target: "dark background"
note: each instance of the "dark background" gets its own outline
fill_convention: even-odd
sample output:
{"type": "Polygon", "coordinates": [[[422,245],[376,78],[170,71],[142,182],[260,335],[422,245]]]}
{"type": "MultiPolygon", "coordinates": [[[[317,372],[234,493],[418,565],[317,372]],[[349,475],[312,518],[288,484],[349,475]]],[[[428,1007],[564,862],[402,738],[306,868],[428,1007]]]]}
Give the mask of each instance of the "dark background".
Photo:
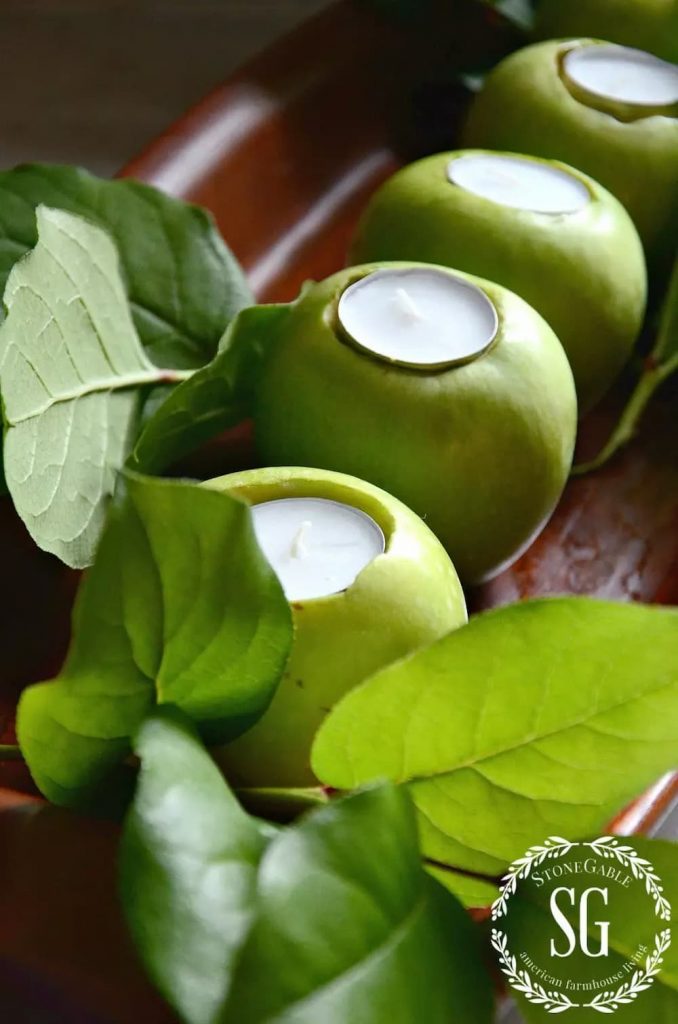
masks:
{"type": "Polygon", "coordinates": [[[0,0],[0,166],[7,167],[29,159],[78,163],[100,174],[111,174],[203,94],[230,74],[239,64],[299,22],[329,4],[330,0],[0,0]]]}

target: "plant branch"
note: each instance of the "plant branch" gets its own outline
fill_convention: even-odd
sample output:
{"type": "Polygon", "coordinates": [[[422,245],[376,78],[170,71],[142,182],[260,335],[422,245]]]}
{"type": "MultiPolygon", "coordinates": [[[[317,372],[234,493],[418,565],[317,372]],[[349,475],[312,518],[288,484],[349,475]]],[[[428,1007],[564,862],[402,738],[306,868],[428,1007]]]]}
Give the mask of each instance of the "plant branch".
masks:
{"type": "Polygon", "coordinates": [[[0,762],[7,761],[24,760],[20,747],[18,745],[0,744],[0,762]]]}
{"type": "Polygon", "coordinates": [[[592,460],[575,465],[572,470],[572,476],[580,476],[599,468],[607,462],[636,435],[642,417],[650,401],[659,387],[678,369],[678,356],[662,364],[656,364],[652,358],[649,359],[628,402],[612,434],[601,450],[592,460]]]}
{"type": "Polygon", "coordinates": [[[443,861],[439,861],[430,857],[424,856],[422,859],[424,864],[431,867],[467,878],[486,883],[498,886],[501,882],[503,877],[501,874],[496,876],[490,875],[449,864],[443,861]]]}
{"type": "Polygon", "coordinates": [[[656,343],[652,352],[646,361],[638,382],[610,437],[599,453],[592,460],[573,466],[572,475],[579,476],[601,467],[635,436],[644,413],[655,392],[672,374],[678,371],[678,263],[677,259],[664,304],[656,343]]]}
{"type": "Polygon", "coordinates": [[[311,808],[329,803],[333,793],[324,786],[303,788],[278,788],[274,787],[252,788],[247,787],[234,789],[235,794],[246,809],[252,813],[278,821],[289,821],[311,808]]]}

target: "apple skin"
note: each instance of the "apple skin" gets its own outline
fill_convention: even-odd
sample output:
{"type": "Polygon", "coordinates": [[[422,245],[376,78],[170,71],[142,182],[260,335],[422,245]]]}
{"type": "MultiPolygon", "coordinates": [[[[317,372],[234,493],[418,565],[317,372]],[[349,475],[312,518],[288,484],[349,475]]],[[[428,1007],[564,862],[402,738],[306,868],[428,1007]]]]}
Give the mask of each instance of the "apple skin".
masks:
{"type": "Polygon", "coordinates": [[[584,36],[593,36],[626,46],[639,48],[672,62],[678,62],[678,0],[570,0],[540,0],[537,16],[536,35],[542,39],[584,36]]]}
{"type": "Polygon", "coordinates": [[[674,254],[678,225],[678,118],[653,116],[630,121],[620,120],[577,99],[560,76],[560,60],[569,49],[580,44],[596,44],[596,39],[544,41],[517,51],[498,64],[471,105],[461,141],[464,147],[512,151],[563,161],[591,176],[616,196],[631,215],[644,245],[651,276],[663,282],[668,274],[674,254]]]}
{"type": "Polygon", "coordinates": [[[296,637],[285,674],[267,712],[254,728],[219,752],[218,759],[234,784],[258,787],[295,787],[318,783],[310,768],[310,750],[314,736],[327,713],[343,695],[374,672],[467,623],[465,599],[457,573],[440,542],[417,515],[395,498],[370,484],[342,474],[313,469],[289,468],[254,469],[210,480],[205,486],[230,493],[252,504],[285,497],[323,497],[349,504],[369,514],[381,527],[386,539],[386,552],[370,563],[347,590],[324,598],[291,602],[296,637]]]}
{"type": "Polygon", "coordinates": [[[501,287],[445,268],[440,269],[479,286],[496,306],[500,324],[496,339],[484,355],[464,365],[442,370],[410,369],[381,360],[346,342],[335,332],[335,306],[348,284],[380,268],[422,266],[414,263],[383,263],[348,269],[306,289],[282,323],[270,356],[262,370],[255,410],[255,440],[264,463],[314,465],[367,479],[398,497],[424,519],[444,544],[463,582],[476,583],[497,573],[519,555],[542,528],[560,496],[571,465],[577,417],[574,383],[566,355],[549,325],[519,297],[501,287]]]}
{"type": "Polygon", "coordinates": [[[648,283],[642,247],[632,221],[617,199],[592,179],[561,163],[537,160],[571,174],[587,186],[592,200],[581,212],[553,215],[511,208],[472,193],[448,181],[447,166],[455,158],[488,151],[465,151],[434,155],[401,169],[376,192],[361,221],[351,251],[351,263],[361,263],[389,259],[421,260],[447,266],[491,280],[519,294],[548,321],[566,351],[575,377],[580,415],[588,411],[609,388],[630,355],[642,325],[648,283]]]}

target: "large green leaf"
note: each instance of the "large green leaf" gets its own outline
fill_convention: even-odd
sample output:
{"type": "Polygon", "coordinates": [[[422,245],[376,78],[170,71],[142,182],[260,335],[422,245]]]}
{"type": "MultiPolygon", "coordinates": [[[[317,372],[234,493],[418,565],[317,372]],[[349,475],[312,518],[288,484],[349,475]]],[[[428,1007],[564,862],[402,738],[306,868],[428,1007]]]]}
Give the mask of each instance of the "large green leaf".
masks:
{"type": "Polygon", "coordinates": [[[210,361],[231,318],[254,300],[237,263],[219,235],[207,211],[172,198],[147,185],[130,180],[106,181],[71,166],[33,164],[0,173],[0,292],[14,263],[37,242],[35,209],[42,204],[87,217],[107,230],[116,242],[137,330],[153,362],[160,366],[195,369],[210,361]]]}
{"type": "MultiPolygon", "coordinates": [[[[672,918],[669,925],[673,930],[673,942],[663,956],[661,971],[650,988],[639,994],[633,1002],[622,1004],[614,1011],[614,1020],[620,1024],[671,1024],[678,1020],[678,944],[675,930],[678,912],[678,846],[672,843],[634,837],[624,842],[652,864],[672,908],[672,918]]],[[[615,917],[622,925],[610,928],[609,939],[611,955],[603,961],[604,968],[595,971],[595,976],[615,975],[631,959],[641,943],[648,944],[647,921],[652,902],[639,882],[627,888],[613,885],[610,897],[615,917]]],[[[510,903],[511,936],[517,950],[526,943],[532,951],[544,950],[535,962],[549,963],[549,941],[554,935],[554,922],[548,906],[548,892],[522,881],[510,903]]],[[[591,970],[591,961],[578,946],[555,973],[569,977],[585,977],[591,970]]],[[[547,1011],[517,994],[521,1010],[527,1021],[537,1024],[546,1024],[554,1018],[547,1011]]],[[[578,1008],[572,1016],[583,1024],[595,1024],[604,1019],[599,1010],[578,1008]]],[[[576,928],[578,921],[578,906],[576,913],[565,902],[560,909],[576,928]]],[[[598,941],[597,923],[590,919],[589,929],[594,939],[598,941]]],[[[659,932],[668,925],[658,920],[655,927],[659,932]]],[[[590,1000],[595,993],[589,993],[585,998],[590,1000]]]]}
{"type": "Polygon", "coordinates": [[[221,1024],[355,1024],[409,1024],[417,1019],[432,1024],[483,1024],[491,1019],[492,999],[472,924],[461,907],[420,869],[414,814],[403,790],[386,786],[356,794],[314,812],[295,828],[282,833],[269,846],[260,863],[256,918],[241,955],[221,1024]]]}
{"type": "Polygon", "coordinates": [[[480,960],[478,934],[460,906],[424,874],[420,866],[414,815],[406,792],[386,785],[331,803],[271,838],[265,850],[262,826],[245,817],[196,737],[178,718],[155,714],[141,729],[137,750],[143,761],[140,788],[128,822],[123,850],[122,894],[139,952],[157,984],[187,1024],[356,1024],[410,1024],[415,1019],[431,1024],[489,1024],[492,1004],[491,987],[480,960]]]}
{"type": "Polygon", "coordinates": [[[292,632],[289,608],[276,577],[257,546],[248,507],[226,495],[188,484],[129,476],[125,501],[113,509],[95,561],[83,584],[74,615],[72,647],[58,680],[33,686],[23,693],[18,712],[18,739],[36,783],[49,799],[63,805],[83,805],[96,791],[99,782],[129,751],[130,737],[155,702],[180,706],[216,742],[232,738],[251,726],[266,709],[283,668],[291,644],[292,632]]]}
{"type": "Polygon", "coordinates": [[[498,880],[464,873],[460,871],[440,866],[429,860],[424,862],[429,874],[436,879],[466,907],[470,909],[481,909],[489,907],[499,895],[498,880]]]}
{"type": "Polygon", "coordinates": [[[252,414],[258,370],[269,346],[275,341],[277,324],[288,314],[288,305],[252,306],[239,314],[227,331],[221,343],[219,352],[212,362],[179,385],[147,421],[134,448],[131,458],[133,468],[146,472],[159,472],[203,443],[252,414]]]}
{"type": "Polygon", "coordinates": [[[148,359],[136,333],[119,273],[116,249],[106,233],[81,218],[65,212],[41,207],[37,212],[39,240],[34,250],[12,269],[4,295],[9,315],[0,329],[0,381],[5,419],[4,468],[7,484],[17,511],[37,544],[75,568],[90,564],[99,538],[118,469],[122,466],[132,443],[138,416],[140,390],[176,372],[158,370],[148,359]]]}
{"type": "Polygon", "coordinates": [[[121,891],[123,904],[134,939],[151,978],[169,1002],[192,1024],[209,1024],[216,1019],[228,990],[236,956],[252,922],[258,866],[268,838],[264,829],[241,809],[188,721],[174,709],[159,709],[143,724],[134,748],[141,760],[141,771],[134,805],[127,818],[121,852],[121,891]]]}
{"type": "Polygon", "coordinates": [[[575,598],[527,602],[482,615],[432,646],[384,670],[347,695],[328,716],[316,739],[312,756],[314,771],[324,783],[345,790],[380,777],[407,784],[419,813],[423,852],[432,861],[494,876],[526,848],[554,833],[574,838],[599,831],[619,807],[677,762],[676,727],[678,720],[678,610],[615,604],[575,598]]]}
{"type": "Polygon", "coordinates": [[[503,15],[506,19],[514,24],[520,29],[527,32],[533,28],[535,19],[534,3],[530,0],[484,0],[487,4],[495,9],[503,15]]]}

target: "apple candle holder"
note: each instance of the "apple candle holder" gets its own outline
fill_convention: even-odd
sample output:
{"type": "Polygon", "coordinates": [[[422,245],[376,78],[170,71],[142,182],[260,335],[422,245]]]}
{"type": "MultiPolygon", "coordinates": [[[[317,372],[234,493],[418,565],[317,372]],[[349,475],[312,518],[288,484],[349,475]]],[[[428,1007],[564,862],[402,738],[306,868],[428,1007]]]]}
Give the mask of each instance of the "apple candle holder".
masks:
{"type": "Polygon", "coordinates": [[[644,51],[612,44],[582,42],[567,50],[561,58],[561,73],[563,80],[572,93],[581,103],[610,114],[619,120],[632,121],[656,116],[671,117],[678,115],[678,67],[644,51]]]}
{"type": "Polygon", "coordinates": [[[466,622],[466,605],[458,576],[443,547],[419,517],[392,496],[363,481],[328,471],[298,468],[254,469],[211,480],[205,486],[229,492],[251,504],[257,540],[280,578],[291,606],[295,629],[294,645],[285,673],[268,711],[253,729],[217,753],[232,783],[247,787],[297,787],[317,783],[308,760],[313,737],[329,710],[345,693],[380,668],[437,639],[466,622]]]}
{"type": "Polygon", "coordinates": [[[641,327],[645,310],[647,283],[642,246],[631,219],[617,199],[593,179],[562,163],[514,154],[469,150],[435,155],[401,169],[376,192],[360,223],[351,249],[355,263],[392,259],[426,260],[495,281],[520,295],[548,321],[566,350],[575,378],[581,415],[593,406],[606,392],[629,357],[641,327]]]}
{"type": "Polygon", "coordinates": [[[543,39],[548,39],[583,36],[593,36],[627,46],[639,47],[668,61],[678,61],[678,4],[673,0],[585,0],[539,0],[536,29],[538,36],[543,39]]]}
{"type": "Polygon", "coordinates": [[[557,502],[570,470],[576,427],[576,398],[572,375],[565,353],[549,325],[525,301],[500,286],[440,267],[397,263],[350,268],[306,289],[277,327],[278,335],[261,374],[254,418],[259,459],[271,465],[312,465],[361,477],[395,495],[421,516],[444,544],[464,582],[478,582],[495,574],[519,555],[539,532],[557,502]]]}
{"type": "Polygon", "coordinates": [[[672,262],[678,230],[678,106],[678,68],[649,54],[588,39],[552,41],[531,45],[509,56],[494,69],[471,106],[463,138],[465,146],[513,151],[563,161],[596,179],[622,202],[634,221],[644,245],[651,272],[657,275],[656,286],[661,287],[672,262]]]}
{"type": "Polygon", "coordinates": [[[470,362],[487,350],[496,338],[498,327],[497,311],[487,295],[469,281],[432,268],[406,267],[398,269],[383,269],[359,278],[344,290],[337,305],[336,328],[347,340],[363,352],[393,364],[414,369],[444,369],[470,362]]]}

